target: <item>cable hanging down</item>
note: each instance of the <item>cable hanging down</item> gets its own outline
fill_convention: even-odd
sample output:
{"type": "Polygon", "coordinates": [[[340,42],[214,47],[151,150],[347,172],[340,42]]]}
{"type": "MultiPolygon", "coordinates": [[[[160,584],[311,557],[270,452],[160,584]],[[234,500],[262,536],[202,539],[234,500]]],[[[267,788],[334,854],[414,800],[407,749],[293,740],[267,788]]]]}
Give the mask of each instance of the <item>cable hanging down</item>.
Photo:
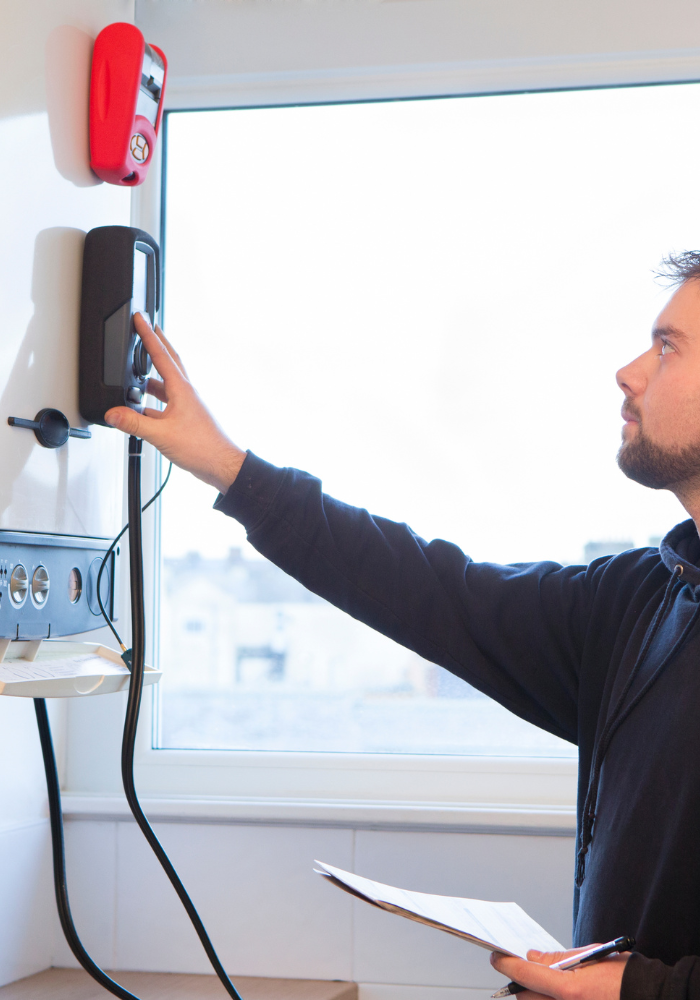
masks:
{"type": "Polygon", "coordinates": [[[134,755],[136,734],[142,694],[145,659],[145,621],[141,527],[141,440],[131,435],[129,439],[128,496],[132,631],[132,665],[122,747],[122,780],[128,804],[137,823],[172,884],[190,919],[214,970],[229,996],[235,1000],[242,999],[224,969],[198,913],[176,871],[141,808],[134,785],[134,755]]]}
{"type": "MultiPolygon", "coordinates": [[[[129,440],[128,497],[129,521],[112,543],[102,562],[97,581],[98,602],[104,618],[118,642],[131,673],[122,745],[121,764],[123,785],[128,804],[137,823],[177,893],[219,979],[232,1000],[243,1000],[225,971],[195,907],[177,873],[141,808],[135,788],[134,775],[135,742],[142,695],[145,664],[145,613],[141,524],[141,515],[160,495],[170,477],[172,463],[160,488],[142,509],[141,504],[141,440],[132,436],[129,440]],[[101,573],[118,542],[128,529],[129,539],[132,626],[132,651],[127,650],[104,608],[100,593],[101,573]]],[[[119,985],[94,963],[79,938],[72,919],[67,891],[60,789],[47,712],[44,699],[34,699],[48,788],[53,850],[54,882],[60,921],[69,946],[84,969],[108,991],[124,1000],[140,999],[119,985]]]]}
{"type": "MultiPolygon", "coordinates": [[[[99,607],[105,622],[112,632],[123,654],[127,655],[128,651],[105,608],[101,596],[101,588],[102,574],[109,559],[120,540],[130,527],[128,522],[114,539],[101,562],[97,578],[96,591],[99,607]]],[[[158,489],[151,498],[141,509],[141,513],[145,512],[160,496],[168,482],[173,468],[174,463],[170,462],[165,478],[158,489]]],[[[124,661],[131,670],[130,657],[124,661]]]]}
{"type": "MultiPolygon", "coordinates": [[[[60,788],[48,714],[44,698],[35,698],[34,702],[47,785],[52,843],[54,886],[59,919],[66,939],[75,957],[86,971],[105,989],[123,1000],[139,1000],[139,998],[110,978],[93,960],[84,947],[75,927],[71,912],[67,886],[65,859],[65,849],[60,788]]],[[[103,570],[112,552],[128,528],[128,523],[113,541],[102,562],[97,581],[97,592],[99,605],[106,622],[111,629],[124,654],[127,650],[107,614],[100,596],[100,585],[103,570]]],[[[159,497],[168,481],[172,470],[171,464],[161,486],[141,510],[145,511],[159,497]]]]}
{"type": "Polygon", "coordinates": [[[139,1000],[139,998],[114,981],[93,961],[80,940],[73,921],[68,896],[65,865],[65,851],[59,781],[46,704],[44,698],[35,698],[34,703],[47,783],[52,843],[54,886],[59,919],[66,939],[75,957],[86,971],[104,988],[122,1000],[139,1000]]]}

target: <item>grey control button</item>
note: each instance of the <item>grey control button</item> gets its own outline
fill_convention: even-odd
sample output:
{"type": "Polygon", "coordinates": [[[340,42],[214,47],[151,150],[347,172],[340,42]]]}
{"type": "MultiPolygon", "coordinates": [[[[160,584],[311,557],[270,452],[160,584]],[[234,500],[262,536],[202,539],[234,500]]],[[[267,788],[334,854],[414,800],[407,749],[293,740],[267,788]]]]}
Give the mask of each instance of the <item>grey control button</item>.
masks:
{"type": "Polygon", "coordinates": [[[31,586],[31,594],[34,604],[38,607],[44,606],[49,596],[50,584],[49,574],[45,566],[39,565],[35,570],[32,577],[31,586]]]}
{"type": "Polygon", "coordinates": [[[148,376],[151,368],[151,360],[149,355],[143,342],[139,339],[135,345],[133,359],[133,372],[137,378],[144,378],[148,376]]]}
{"type": "Polygon", "coordinates": [[[23,564],[19,563],[13,569],[10,580],[10,596],[13,603],[16,607],[23,605],[26,599],[29,587],[29,583],[27,571],[23,564]]]}
{"type": "Polygon", "coordinates": [[[128,401],[140,405],[143,397],[143,394],[141,390],[135,387],[132,387],[127,390],[126,396],[128,401]]]}

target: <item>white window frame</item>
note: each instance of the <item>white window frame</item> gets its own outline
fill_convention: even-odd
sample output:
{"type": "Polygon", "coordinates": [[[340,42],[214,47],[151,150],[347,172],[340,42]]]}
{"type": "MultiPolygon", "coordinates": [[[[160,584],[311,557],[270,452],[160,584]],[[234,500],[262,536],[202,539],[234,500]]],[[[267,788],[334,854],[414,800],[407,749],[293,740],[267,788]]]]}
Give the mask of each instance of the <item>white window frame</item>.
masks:
{"type": "MultiPolygon", "coordinates": [[[[136,758],[138,787],[151,818],[356,826],[571,835],[575,829],[577,760],[571,759],[419,755],[177,750],[153,749],[153,694],[145,692],[136,758]]],[[[167,102],[170,109],[189,110],[219,107],[245,107],[371,99],[489,93],[693,80],[700,77],[700,53],[679,50],[604,57],[548,57],[426,67],[284,73],[272,72],[227,77],[182,79],[170,86],[167,102]]],[[[86,755],[80,752],[87,735],[86,713],[75,712],[69,724],[65,812],[71,816],[118,817],[127,811],[119,790],[118,768],[105,757],[114,747],[86,755]]],[[[145,184],[133,192],[132,223],[155,235],[161,232],[161,147],[145,184]]],[[[144,532],[149,622],[155,622],[158,551],[158,520],[148,519],[144,532]]],[[[102,725],[117,734],[124,702],[114,697],[101,713],[102,725]]],[[[148,447],[144,459],[144,484],[155,483],[158,461],[148,447]]],[[[149,658],[155,657],[155,623],[149,630],[149,658]]]]}

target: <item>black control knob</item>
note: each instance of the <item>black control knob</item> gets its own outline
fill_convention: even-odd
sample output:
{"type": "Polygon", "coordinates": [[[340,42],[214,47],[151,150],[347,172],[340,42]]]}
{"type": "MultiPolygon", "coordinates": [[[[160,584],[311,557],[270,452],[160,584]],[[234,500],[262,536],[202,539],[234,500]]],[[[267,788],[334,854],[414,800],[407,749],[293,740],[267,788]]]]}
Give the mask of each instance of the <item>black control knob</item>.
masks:
{"type": "Polygon", "coordinates": [[[63,446],[70,437],[87,439],[91,438],[91,432],[81,428],[71,428],[67,417],[59,410],[52,408],[43,408],[36,415],[34,420],[12,417],[7,418],[9,425],[33,430],[38,441],[43,447],[54,449],[63,446]]]}
{"type": "Polygon", "coordinates": [[[151,359],[142,340],[138,339],[134,349],[133,362],[133,370],[136,377],[144,379],[148,376],[152,365],[151,359]]]}

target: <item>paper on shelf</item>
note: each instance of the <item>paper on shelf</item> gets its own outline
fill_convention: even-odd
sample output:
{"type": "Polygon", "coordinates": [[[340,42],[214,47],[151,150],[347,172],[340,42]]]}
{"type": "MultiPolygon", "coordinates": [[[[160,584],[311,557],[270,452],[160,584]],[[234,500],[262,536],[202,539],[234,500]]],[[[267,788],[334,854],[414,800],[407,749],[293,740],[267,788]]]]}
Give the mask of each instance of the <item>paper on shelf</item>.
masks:
{"type": "Polygon", "coordinates": [[[495,902],[422,893],[385,885],[316,861],[322,870],[318,872],[339,887],[378,907],[458,936],[485,948],[524,958],[528,950],[535,949],[542,951],[564,951],[563,946],[514,902],[495,902]]]}
{"type": "MultiPolygon", "coordinates": [[[[0,639],[0,695],[35,698],[71,697],[112,693],[127,689],[131,675],[119,652],[99,644],[78,642],[69,640],[18,640],[12,642],[0,639]]],[[[144,675],[144,685],[152,684],[160,678],[160,672],[146,665],[144,675]]]]}
{"type": "Polygon", "coordinates": [[[94,674],[102,675],[109,673],[128,675],[128,671],[125,665],[118,666],[101,657],[88,654],[84,656],[69,656],[59,659],[54,657],[46,661],[40,660],[36,661],[16,660],[0,663],[0,683],[70,677],[94,674]]]}

